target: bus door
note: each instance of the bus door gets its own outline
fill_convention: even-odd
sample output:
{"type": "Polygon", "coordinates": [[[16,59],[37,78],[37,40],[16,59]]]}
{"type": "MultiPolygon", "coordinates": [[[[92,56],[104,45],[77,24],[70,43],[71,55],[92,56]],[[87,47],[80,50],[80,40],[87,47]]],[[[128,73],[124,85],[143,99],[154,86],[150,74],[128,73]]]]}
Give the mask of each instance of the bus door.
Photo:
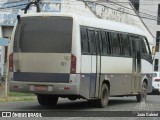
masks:
{"type": "Polygon", "coordinates": [[[90,84],[90,95],[89,93],[90,98],[97,97],[98,97],[99,86],[100,82],[99,84],[100,80],[100,58],[101,60],[100,51],[100,40],[99,31],[91,30],[89,30],[89,35],[91,50],[91,69],[90,84]]]}
{"type": "Polygon", "coordinates": [[[141,64],[141,58],[140,45],[140,41],[138,37],[132,36],[131,35],[132,47],[133,62],[133,72],[132,83],[131,81],[132,85],[131,84],[132,88],[132,92],[135,93],[133,92],[138,92],[140,88],[140,82],[141,84],[140,79],[141,64]]]}

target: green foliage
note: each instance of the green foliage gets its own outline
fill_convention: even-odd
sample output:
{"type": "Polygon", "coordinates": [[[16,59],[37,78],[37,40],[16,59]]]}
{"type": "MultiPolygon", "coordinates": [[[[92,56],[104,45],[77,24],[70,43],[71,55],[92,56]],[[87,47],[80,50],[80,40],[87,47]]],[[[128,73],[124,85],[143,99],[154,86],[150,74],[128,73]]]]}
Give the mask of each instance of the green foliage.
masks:
{"type": "Polygon", "coordinates": [[[13,97],[16,96],[14,97],[21,96],[36,96],[34,94],[24,93],[13,92],[9,92],[8,95],[9,97],[13,97]]]}
{"type": "Polygon", "coordinates": [[[36,96],[27,96],[23,97],[10,97],[4,98],[0,98],[0,102],[8,102],[21,101],[27,101],[36,100],[36,96]]]}

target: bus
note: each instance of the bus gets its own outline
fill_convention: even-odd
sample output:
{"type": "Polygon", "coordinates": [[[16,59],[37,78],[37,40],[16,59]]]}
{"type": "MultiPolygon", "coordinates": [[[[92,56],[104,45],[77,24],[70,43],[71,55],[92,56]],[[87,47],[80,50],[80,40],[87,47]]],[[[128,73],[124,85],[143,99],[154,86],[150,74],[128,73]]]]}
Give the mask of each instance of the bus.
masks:
{"type": "Polygon", "coordinates": [[[143,31],[135,27],[116,22],[94,18],[85,17],[67,13],[34,13],[16,17],[18,18],[17,23],[14,28],[9,48],[8,58],[9,56],[9,91],[14,92],[31,93],[35,94],[40,105],[56,105],[59,97],[66,98],[70,100],[75,100],[80,98],[84,98],[97,107],[107,107],[110,96],[135,96],[138,102],[146,100],[147,93],[152,91],[152,57],[149,43],[143,31]]]}

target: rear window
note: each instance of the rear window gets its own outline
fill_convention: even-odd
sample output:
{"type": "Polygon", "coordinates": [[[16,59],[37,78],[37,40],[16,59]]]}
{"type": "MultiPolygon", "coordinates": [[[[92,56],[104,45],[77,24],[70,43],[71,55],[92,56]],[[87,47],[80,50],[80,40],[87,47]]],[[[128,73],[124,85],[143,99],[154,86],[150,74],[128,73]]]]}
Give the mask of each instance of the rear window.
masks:
{"type": "Polygon", "coordinates": [[[70,53],[71,51],[72,35],[72,31],[73,19],[70,17],[58,17],[52,16],[50,17],[27,17],[21,18],[21,19],[18,24],[15,35],[14,44],[14,52],[18,52],[35,53],[70,53]]]}

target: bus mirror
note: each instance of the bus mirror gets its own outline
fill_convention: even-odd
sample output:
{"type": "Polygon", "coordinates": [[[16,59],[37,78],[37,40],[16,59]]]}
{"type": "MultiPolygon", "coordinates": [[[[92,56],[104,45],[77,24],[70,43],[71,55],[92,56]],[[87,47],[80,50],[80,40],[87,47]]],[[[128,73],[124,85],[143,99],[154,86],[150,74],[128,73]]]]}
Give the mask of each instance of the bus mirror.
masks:
{"type": "Polygon", "coordinates": [[[155,55],[156,51],[156,47],[154,45],[152,48],[152,55],[155,55]]]}

